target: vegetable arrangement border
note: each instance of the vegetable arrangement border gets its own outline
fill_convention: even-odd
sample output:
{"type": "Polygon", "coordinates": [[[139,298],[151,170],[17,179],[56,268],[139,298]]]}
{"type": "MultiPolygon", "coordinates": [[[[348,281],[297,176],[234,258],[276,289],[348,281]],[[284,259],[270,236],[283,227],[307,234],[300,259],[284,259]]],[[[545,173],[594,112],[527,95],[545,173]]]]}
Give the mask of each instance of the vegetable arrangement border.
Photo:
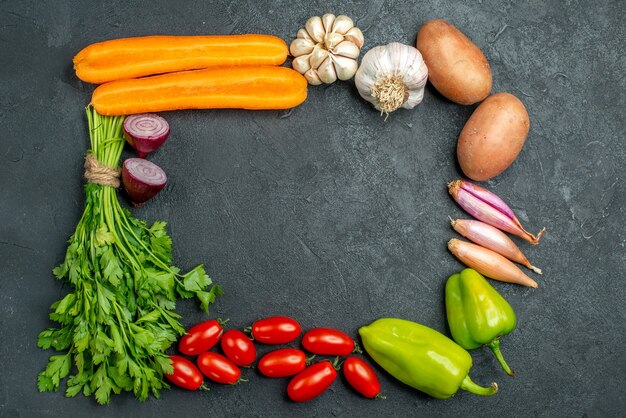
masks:
{"type": "MultiPolygon", "coordinates": [[[[354,78],[359,95],[387,117],[399,108],[412,109],[422,101],[427,80],[448,100],[464,105],[479,103],[460,134],[456,151],[462,172],[472,180],[483,181],[499,175],[514,162],[526,140],[531,122],[522,101],[508,93],[492,93],[491,67],[478,47],[458,29],[443,20],[429,20],[419,30],[415,47],[395,42],[371,48],[358,63],[365,37],[348,16],[327,14],[310,18],[289,47],[280,39],[270,35],[184,36],[153,36],[112,40],[89,45],[74,57],[75,72],[82,81],[99,84],[86,111],[91,147],[85,159],[85,210],[69,242],[64,262],[52,271],[56,277],[69,283],[72,291],[52,306],[51,319],[60,325],[40,332],[38,346],[64,352],[53,356],[38,379],[39,391],[58,390],[62,380],[67,379],[66,396],[93,395],[99,404],[109,403],[112,394],[130,391],[142,402],[151,394],[158,398],[167,381],[189,390],[206,389],[203,376],[223,385],[242,382],[240,367],[249,367],[257,360],[255,344],[285,344],[296,340],[302,331],[298,322],[286,316],[257,320],[248,331],[252,338],[238,330],[223,331],[223,322],[208,320],[185,331],[175,311],[177,299],[197,298],[205,313],[222,291],[199,265],[184,275],[172,263],[172,242],[162,221],[147,225],[121,206],[116,194],[121,181],[133,205],[139,208],[167,184],[166,172],[145,157],[165,143],[171,129],[163,117],[148,112],[199,108],[284,109],[299,105],[307,98],[307,86],[354,78]],[[139,158],[129,158],[117,169],[125,142],[137,150],[139,158]],[[165,354],[181,336],[177,349],[185,356],[197,356],[197,366],[184,356],[165,354]],[[293,69],[280,66],[291,52],[293,69]],[[223,355],[210,350],[220,341],[223,355]]],[[[466,350],[489,346],[507,374],[514,375],[500,351],[500,339],[515,329],[517,319],[512,307],[483,277],[535,288],[539,285],[514,263],[541,275],[505,232],[537,245],[546,228],[534,235],[525,229],[508,205],[491,191],[461,179],[448,184],[450,195],[476,220],[450,219],[454,230],[472,242],[452,238],[447,245],[451,253],[470,268],[451,276],[446,283],[446,311],[452,339],[421,324],[397,318],[382,318],[358,330],[368,355],[393,377],[438,399],[447,399],[461,389],[487,397],[498,391],[496,382],[484,388],[469,378],[473,358],[466,350]],[[443,361],[433,361],[429,353],[436,353],[443,361]]],[[[361,349],[346,333],[328,327],[306,331],[301,342],[304,349],[316,355],[337,356],[334,362],[323,360],[312,364],[301,350],[286,348],[266,354],[257,365],[265,377],[292,377],[286,392],[293,401],[304,402],[319,396],[333,383],[342,364],[348,383],[366,398],[380,398],[380,384],[373,369],[365,361],[351,354],[361,349]]]]}

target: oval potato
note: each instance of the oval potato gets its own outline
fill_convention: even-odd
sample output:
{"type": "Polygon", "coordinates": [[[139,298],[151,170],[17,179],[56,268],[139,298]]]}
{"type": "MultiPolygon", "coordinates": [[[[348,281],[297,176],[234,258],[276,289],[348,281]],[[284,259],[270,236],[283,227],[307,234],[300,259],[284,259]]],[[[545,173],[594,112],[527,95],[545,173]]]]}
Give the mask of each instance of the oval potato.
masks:
{"type": "Polygon", "coordinates": [[[457,146],[457,157],[463,173],[471,179],[478,181],[485,181],[498,175],[511,165],[520,152],[525,142],[529,129],[530,123],[528,114],[522,102],[516,97],[508,93],[496,93],[488,98],[478,106],[468,120],[460,134],[457,146]]]}
{"type": "Polygon", "coordinates": [[[450,100],[459,104],[468,105],[480,102],[488,96],[492,87],[492,75],[489,64],[480,49],[468,38],[454,26],[442,20],[436,19],[426,22],[420,29],[417,36],[417,49],[421,52],[429,71],[429,79],[434,87],[444,96],[450,100]]]}

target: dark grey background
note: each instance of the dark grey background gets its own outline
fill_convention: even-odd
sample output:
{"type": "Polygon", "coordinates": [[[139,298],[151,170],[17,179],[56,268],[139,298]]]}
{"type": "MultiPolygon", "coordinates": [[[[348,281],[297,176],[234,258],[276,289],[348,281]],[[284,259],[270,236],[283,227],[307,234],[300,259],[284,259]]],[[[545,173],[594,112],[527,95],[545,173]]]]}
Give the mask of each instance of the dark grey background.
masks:
{"type": "MultiPolygon", "coordinates": [[[[1,333],[0,412],[1,416],[356,416],[623,416],[625,401],[626,206],[624,133],[625,123],[625,2],[494,1],[256,2],[124,1],[89,2],[43,1],[0,1],[0,329],[1,333]],[[532,131],[516,163],[486,186],[504,197],[532,231],[549,228],[539,247],[519,243],[531,261],[545,271],[536,290],[498,283],[494,284],[517,310],[519,326],[501,345],[517,377],[505,376],[488,350],[473,350],[472,378],[483,385],[496,380],[502,389],[495,397],[483,398],[462,392],[448,401],[431,400],[379,371],[386,402],[364,400],[339,379],[327,394],[307,404],[293,404],[283,395],[288,381],[264,379],[251,370],[244,371],[250,381],[236,387],[211,386],[213,391],[193,393],[173,389],[140,405],[131,395],[117,397],[105,408],[86,398],[65,399],[62,393],[37,393],[35,378],[53,352],[36,348],[37,333],[49,325],[49,305],[69,291],[50,271],[60,261],[83,208],[82,158],[88,146],[84,111],[93,87],[77,81],[71,66],[72,56],[89,43],[112,38],[163,33],[184,34],[273,33],[289,42],[310,16],[329,11],[351,15],[366,35],[365,49],[393,41],[414,44],[418,27],[429,18],[443,18],[455,24],[483,50],[493,69],[494,91],[508,91],[522,99],[530,114],[532,131]]],[[[133,215],[148,220],[167,220],[174,242],[176,263],[186,270],[201,262],[226,293],[213,308],[212,315],[230,319],[231,326],[243,327],[266,315],[283,314],[297,318],[304,327],[335,326],[357,337],[357,328],[385,315],[410,319],[446,332],[443,297],[444,279],[462,268],[446,250],[446,241],[454,236],[446,216],[464,216],[447,194],[446,183],[461,176],[455,160],[455,140],[473,108],[452,104],[428,86],[423,103],[413,111],[399,110],[385,121],[357,93],[352,82],[310,88],[307,101],[292,111],[249,112],[236,110],[183,111],[164,114],[173,129],[168,143],[150,158],[165,169],[171,181],[159,196],[133,215]]],[[[186,326],[206,318],[192,302],[178,304],[186,326]]]]}

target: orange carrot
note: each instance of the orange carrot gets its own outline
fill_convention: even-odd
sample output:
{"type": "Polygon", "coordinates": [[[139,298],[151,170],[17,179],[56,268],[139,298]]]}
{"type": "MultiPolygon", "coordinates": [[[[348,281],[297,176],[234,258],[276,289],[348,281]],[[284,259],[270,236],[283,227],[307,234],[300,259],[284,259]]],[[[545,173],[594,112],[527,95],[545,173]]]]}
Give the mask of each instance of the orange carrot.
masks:
{"type": "Polygon", "coordinates": [[[164,73],[221,66],[254,65],[280,65],[286,60],[288,49],[284,41],[272,35],[248,34],[242,35],[208,36],[152,36],[116,39],[89,45],[78,53],[73,60],[77,76],[84,81],[96,84],[117,80],[164,73]]]}
{"type": "Polygon", "coordinates": [[[249,109],[284,109],[296,106],[303,102],[307,95],[307,80],[297,72],[289,68],[272,66],[248,67],[238,67],[220,67],[208,69],[172,73],[143,78],[115,81],[101,85],[95,89],[92,98],[92,104],[98,113],[111,116],[184,109],[232,108],[249,109]]]}

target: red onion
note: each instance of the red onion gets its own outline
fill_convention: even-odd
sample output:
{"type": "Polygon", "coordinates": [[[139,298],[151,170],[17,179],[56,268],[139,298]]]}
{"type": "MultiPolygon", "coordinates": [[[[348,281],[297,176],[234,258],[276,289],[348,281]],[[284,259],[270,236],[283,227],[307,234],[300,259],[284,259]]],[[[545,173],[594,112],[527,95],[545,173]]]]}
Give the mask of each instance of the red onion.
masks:
{"type": "Polygon", "coordinates": [[[510,233],[526,240],[534,245],[538,243],[541,236],[545,231],[544,227],[536,236],[525,230],[511,209],[503,200],[493,193],[484,188],[462,180],[457,180],[452,182],[448,186],[449,192],[455,200],[463,209],[477,219],[482,221],[499,229],[510,233]]]}
{"type": "Polygon", "coordinates": [[[514,264],[503,256],[493,251],[475,244],[457,239],[451,239],[448,243],[448,247],[452,254],[464,264],[487,277],[500,281],[518,284],[533,288],[537,288],[538,284],[514,264]]]}
{"type": "Polygon", "coordinates": [[[456,232],[473,242],[481,246],[494,251],[510,260],[521,264],[539,274],[542,274],[542,270],[532,265],[521,251],[508,236],[498,229],[481,221],[460,219],[454,220],[451,219],[451,225],[456,232]]]}
{"type": "Polygon", "coordinates": [[[135,207],[140,207],[148,200],[156,195],[167,184],[167,177],[164,171],[157,165],[149,161],[138,158],[129,158],[124,161],[122,173],[122,180],[127,193],[131,199],[132,203],[135,207]]]}
{"type": "Polygon", "coordinates": [[[164,144],[169,135],[170,130],[169,125],[165,119],[155,114],[134,114],[126,117],[123,124],[124,133],[127,141],[132,147],[136,149],[140,158],[144,158],[149,153],[154,151],[164,144]]]}

